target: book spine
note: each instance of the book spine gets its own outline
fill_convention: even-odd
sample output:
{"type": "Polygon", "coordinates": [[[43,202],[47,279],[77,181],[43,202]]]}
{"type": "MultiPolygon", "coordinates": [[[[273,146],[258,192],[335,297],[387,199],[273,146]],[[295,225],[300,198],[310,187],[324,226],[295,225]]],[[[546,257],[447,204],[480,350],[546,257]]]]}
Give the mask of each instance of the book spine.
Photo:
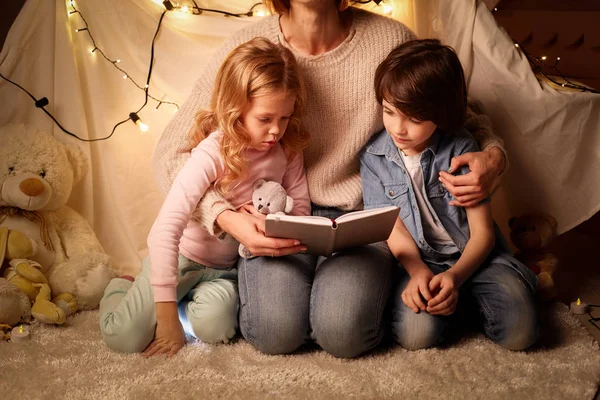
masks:
{"type": "Polygon", "coordinates": [[[336,236],[337,230],[337,224],[334,220],[331,227],[329,231],[329,235],[326,253],[325,255],[328,257],[332,255],[335,247],[336,236]]]}

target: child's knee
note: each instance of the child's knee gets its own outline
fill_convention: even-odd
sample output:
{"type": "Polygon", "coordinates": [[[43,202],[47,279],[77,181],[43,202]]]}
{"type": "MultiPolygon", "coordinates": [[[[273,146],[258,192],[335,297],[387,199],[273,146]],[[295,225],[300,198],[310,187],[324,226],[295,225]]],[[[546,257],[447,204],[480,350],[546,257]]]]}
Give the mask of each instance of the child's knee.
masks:
{"type": "Polygon", "coordinates": [[[103,340],[107,346],[112,350],[124,353],[138,353],[144,351],[153,339],[154,335],[154,330],[151,332],[143,332],[136,327],[131,325],[118,324],[112,319],[113,315],[109,314],[100,321],[100,328],[103,340]]]}
{"type": "Polygon", "coordinates": [[[402,319],[395,319],[392,323],[393,336],[396,342],[402,347],[408,350],[418,350],[433,347],[439,344],[442,340],[444,325],[440,319],[425,312],[415,313],[410,310],[403,313],[402,319]]]}
{"type": "Polygon", "coordinates": [[[215,302],[211,304],[200,304],[193,302],[187,303],[185,312],[187,321],[185,325],[187,332],[202,342],[213,344],[220,343],[227,343],[236,333],[238,326],[238,300],[236,295],[235,298],[228,301],[215,302]]]}
{"type": "Polygon", "coordinates": [[[498,344],[510,350],[518,351],[527,349],[537,341],[539,335],[538,314],[536,304],[532,292],[527,289],[521,282],[514,282],[506,286],[506,292],[502,302],[502,307],[486,307],[492,314],[490,319],[489,315],[485,325],[486,333],[488,337],[498,344]]]}
{"type": "Polygon", "coordinates": [[[237,310],[234,316],[232,312],[220,313],[205,313],[191,317],[188,316],[190,333],[200,341],[211,344],[223,343],[227,343],[236,333],[238,325],[237,318],[237,310]]]}

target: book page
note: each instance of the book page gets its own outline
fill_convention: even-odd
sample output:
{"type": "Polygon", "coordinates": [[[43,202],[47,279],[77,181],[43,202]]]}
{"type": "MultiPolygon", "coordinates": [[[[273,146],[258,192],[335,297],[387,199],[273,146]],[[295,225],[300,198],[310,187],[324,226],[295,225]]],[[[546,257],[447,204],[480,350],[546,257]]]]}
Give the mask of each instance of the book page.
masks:
{"type": "Polygon", "coordinates": [[[390,207],[368,210],[345,214],[337,219],[337,223],[336,236],[334,246],[334,251],[338,251],[341,249],[364,245],[387,240],[399,215],[399,208],[391,205],[390,207]]]}
{"type": "Polygon", "coordinates": [[[397,208],[399,214],[399,208],[395,206],[390,206],[386,207],[351,212],[343,215],[337,218],[335,222],[340,223],[347,221],[350,221],[359,219],[363,219],[372,215],[384,214],[390,212],[390,210],[396,210],[397,208]]]}
{"type": "Polygon", "coordinates": [[[317,216],[310,217],[302,216],[275,215],[271,214],[267,216],[265,224],[265,236],[270,237],[285,238],[298,240],[307,247],[307,252],[311,254],[322,255],[330,255],[332,250],[335,231],[333,228],[333,221],[329,218],[317,216]]]}

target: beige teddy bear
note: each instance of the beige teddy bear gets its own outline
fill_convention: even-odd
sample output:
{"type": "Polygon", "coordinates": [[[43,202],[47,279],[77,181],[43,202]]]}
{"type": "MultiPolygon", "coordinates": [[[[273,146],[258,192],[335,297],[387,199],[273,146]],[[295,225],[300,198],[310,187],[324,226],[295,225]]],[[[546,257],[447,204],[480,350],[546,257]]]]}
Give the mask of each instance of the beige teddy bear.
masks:
{"type": "Polygon", "coordinates": [[[49,133],[30,126],[13,124],[0,127],[0,222],[0,226],[19,231],[37,243],[37,253],[30,259],[39,264],[41,271],[47,278],[52,294],[73,293],[80,309],[91,309],[98,305],[107,284],[114,276],[109,257],[104,251],[88,222],[79,214],[66,205],[73,187],[85,174],[87,167],[85,155],[78,147],[62,143],[49,133]]]}
{"type": "MultiPolygon", "coordinates": [[[[280,184],[274,181],[267,181],[264,179],[259,179],[253,183],[252,205],[262,214],[285,214],[292,211],[294,204],[293,200],[287,193],[284,187],[280,184]]],[[[252,258],[253,256],[246,246],[240,243],[238,251],[239,255],[243,258],[252,258]]]]}

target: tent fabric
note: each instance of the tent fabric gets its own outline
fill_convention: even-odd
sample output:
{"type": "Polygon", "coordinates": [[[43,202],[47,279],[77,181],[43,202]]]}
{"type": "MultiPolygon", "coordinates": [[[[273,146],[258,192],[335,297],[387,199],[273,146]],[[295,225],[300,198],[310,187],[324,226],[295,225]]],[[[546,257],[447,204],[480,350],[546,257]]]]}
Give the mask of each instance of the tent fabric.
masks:
{"type": "MultiPolygon", "coordinates": [[[[146,238],[164,197],[154,182],[150,158],[164,127],[177,111],[175,106],[150,99],[139,115],[150,128],[145,134],[127,117],[144,104],[144,91],[136,87],[117,66],[143,88],[148,71],[152,39],[164,7],[153,0],[78,0],[72,3],[82,14],[74,13],[71,0],[28,0],[10,30],[0,57],[0,73],[29,90],[35,98],[47,97],[50,102],[47,108],[66,129],[85,139],[106,138],[118,122],[123,121],[108,140],[82,142],[64,133],[21,91],[0,78],[0,125],[13,122],[30,124],[51,131],[59,140],[81,146],[89,158],[90,169],[84,180],[75,188],[68,204],[88,219],[106,250],[123,271],[133,273],[139,270],[140,261],[147,253],[146,238]],[[94,48],[87,31],[74,32],[85,25],[81,17],[85,18],[98,48],[111,60],[121,59],[118,65],[106,60],[94,48]]],[[[393,16],[403,21],[421,37],[437,37],[455,48],[466,71],[470,95],[490,118],[496,133],[503,138],[510,157],[510,167],[493,199],[494,214],[503,231],[509,216],[532,210],[544,211],[557,217],[560,233],[568,230],[592,216],[600,207],[599,95],[558,90],[538,81],[524,57],[481,2],[466,0],[445,1],[427,0],[396,0],[386,3],[394,5],[393,16]]],[[[197,15],[167,12],[156,41],[154,65],[148,93],[161,101],[182,104],[207,60],[226,37],[261,17],[228,17],[208,12],[197,15]]],[[[201,7],[244,13],[249,11],[255,1],[232,0],[225,3],[215,0],[197,1],[201,7]]]]}

